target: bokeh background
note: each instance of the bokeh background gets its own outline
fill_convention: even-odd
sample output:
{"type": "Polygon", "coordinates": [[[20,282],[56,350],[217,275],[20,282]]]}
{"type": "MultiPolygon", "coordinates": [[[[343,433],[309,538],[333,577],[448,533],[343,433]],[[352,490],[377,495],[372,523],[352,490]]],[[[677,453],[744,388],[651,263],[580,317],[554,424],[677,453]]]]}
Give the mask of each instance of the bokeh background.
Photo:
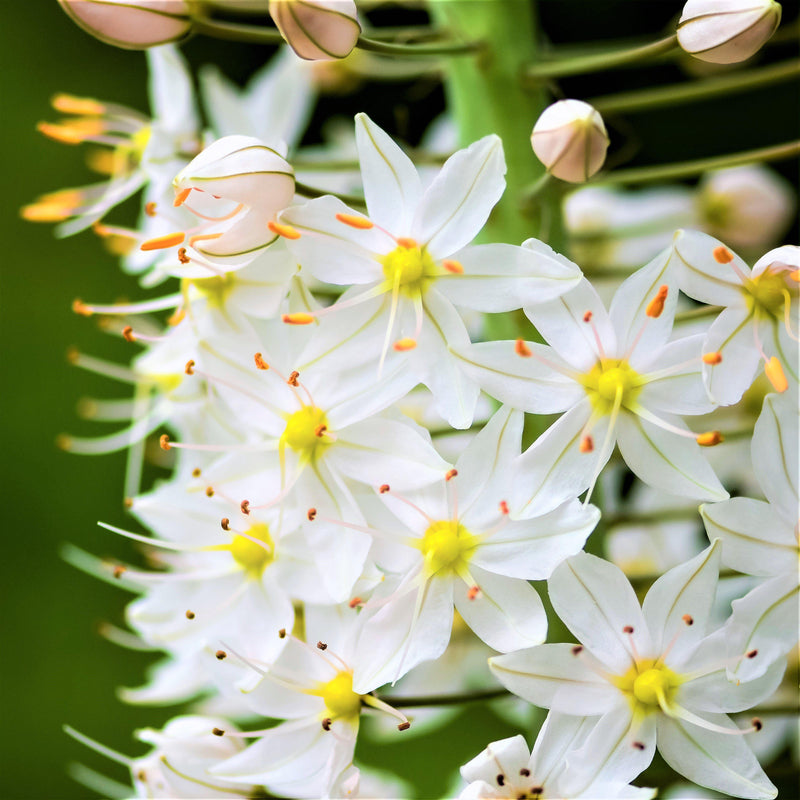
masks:
{"type": "MultiPolygon", "coordinates": [[[[70,541],[95,554],[129,558],[129,547],[95,525],[98,520],[125,526],[127,521],[122,505],[124,454],[84,458],[59,451],[54,444],[57,433],[98,434],[106,429],[79,419],[75,409],[82,396],[119,396],[119,386],[69,366],[65,355],[68,347],[123,362],[132,356],[130,345],[100,332],[94,322],[70,313],[73,298],[102,301],[143,296],[132,278],[123,275],[92,232],[57,241],[50,226],[22,222],[18,208],[45,191],[91,182],[82,150],[46,140],[35,131],[36,122],[58,116],[49,108],[49,97],[60,91],[107,100],[147,111],[144,56],[99,44],[72,25],[54,0],[5,2],[0,37],[0,76],[3,104],[1,217],[3,249],[0,270],[0,351],[2,355],[2,489],[4,509],[2,679],[2,798],[85,798],[91,794],[66,776],[66,764],[79,759],[123,780],[125,772],[88,752],[61,732],[65,722],[132,756],[145,751],[130,735],[136,727],[163,725],[175,709],[124,706],[115,696],[117,686],[139,686],[153,655],[119,649],[97,636],[96,625],[106,619],[120,625],[128,594],[70,568],[59,556],[60,546],[70,541]]],[[[790,83],[717,101],[637,115],[634,131],[623,121],[608,120],[614,147],[624,144],[632,165],[668,162],[778,143],[798,138],[798,86],[790,83]]],[[[442,765],[462,764],[492,740],[518,732],[487,708],[466,706],[451,727],[431,736],[388,745],[362,744],[358,751],[365,761],[387,767],[394,763],[416,783],[419,797],[441,797],[453,777],[442,765]]],[[[543,28],[553,41],[565,43],[661,32],[680,11],[682,3],[671,0],[544,0],[540,5],[543,28]]],[[[309,133],[309,142],[319,136],[319,122],[334,112],[348,117],[361,109],[414,144],[444,104],[436,79],[324,99],[309,133]]],[[[565,96],[585,97],[683,79],[681,66],[669,63],[645,69],[612,72],[562,81],[565,96]]],[[[197,38],[183,48],[194,66],[213,60],[240,81],[265,60],[270,49],[220,43],[197,38]]],[[[790,43],[769,49],[762,63],[797,56],[797,45],[790,43]]],[[[783,23],[797,26],[797,2],[785,2],[783,23]]],[[[375,20],[393,22],[400,12],[390,4],[376,12],[375,20]]],[[[797,163],[783,162],[775,166],[797,185],[797,163]]],[[[135,205],[122,210],[133,220],[135,205]]]]}

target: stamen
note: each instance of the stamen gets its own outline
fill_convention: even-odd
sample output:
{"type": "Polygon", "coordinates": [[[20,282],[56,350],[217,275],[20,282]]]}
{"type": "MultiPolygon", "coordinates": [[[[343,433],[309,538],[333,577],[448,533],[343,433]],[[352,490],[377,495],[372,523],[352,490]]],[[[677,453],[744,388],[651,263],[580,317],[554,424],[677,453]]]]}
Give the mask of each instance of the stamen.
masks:
{"type": "Polygon", "coordinates": [[[773,356],[765,363],[764,372],[776,392],[783,393],[788,389],[788,381],[786,377],[781,364],[777,357],[773,356]]]}
{"type": "Polygon", "coordinates": [[[467,591],[467,596],[468,600],[472,601],[476,599],[480,593],[480,587],[477,585],[472,585],[467,591]]]}
{"type": "Polygon", "coordinates": [[[635,643],[634,636],[633,638],[634,630],[633,626],[627,625],[623,627],[623,632],[628,638],[630,649],[636,663],[640,662],[641,658],[635,643]]]}
{"type": "Polygon", "coordinates": [[[185,239],[185,232],[177,232],[173,233],[151,239],[144,242],[140,245],[140,250],[147,251],[165,249],[182,244],[185,239]]]}
{"type": "Polygon", "coordinates": [[[509,507],[507,501],[503,500],[499,504],[499,508],[502,515],[506,516],[510,514],[509,507]]]}
{"type": "Polygon", "coordinates": [[[414,249],[419,246],[416,240],[412,238],[408,237],[396,237],[395,240],[399,247],[406,249],[414,249]]]}
{"type": "Polygon", "coordinates": [[[176,194],[173,203],[173,207],[178,207],[183,204],[190,194],[192,190],[192,187],[187,187],[176,194]]]}
{"type": "Polygon", "coordinates": [[[463,266],[459,261],[446,259],[442,261],[442,265],[445,270],[454,274],[463,274],[464,271],[463,266]]]}
{"type": "Polygon", "coordinates": [[[708,447],[715,446],[724,441],[724,438],[719,431],[710,431],[701,434],[696,437],[697,444],[704,447],[708,447]]]}
{"type": "Polygon", "coordinates": [[[191,259],[188,257],[187,252],[185,247],[180,247],[177,253],[177,256],[180,263],[185,265],[191,262],[191,259]]]}
{"type": "Polygon", "coordinates": [[[592,436],[586,433],[581,440],[579,446],[579,451],[582,453],[591,453],[594,449],[594,444],[592,436]]]}
{"type": "Polygon", "coordinates": [[[315,508],[310,508],[307,512],[307,519],[310,521],[314,521],[317,515],[317,509],[315,508]]]}
{"type": "Polygon", "coordinates": [[[64,93],[60,93],[51,98],[51,104],[55,110],[64,113],[79,115],[98,116],[104,114],[107,110],[105,106],[95,99],[79,97],[64,93]]]}
{"type": "Polygon", "coordinates": [[[261,353],[256,353],[254,356],[255,366],[256,364],[257,369],[266,371],[271,367],[265,362],[261,353]]]}
{"type": "Polygon", "coordinates": [[[734,260],[733,254],[724,246],[717,246],[712,252],[712,256],[717,263],[724,264],[728,264],[734,260]]]}
{"type": "Polygon", "coordinates": [[[169,438],[168,434],[162,434],[159,438],[159,445],[161,449],[167,451],[171,449],[169,438]]]}
{"type": "Polygon", "coordinates": [[[225,651],[220,649],[215,652],[215,656],[217,660],[223,660],[227,657],[227,653],[225,651]]]}
{"type": "Polygon", "coordinates": [[[336,213],[335,218],[340,222],[356,229],[365,230],[370,229],[374,227],[374,223],[370,220],[364,217],[360,216],[343,213],[336,213]]]}
{"type": "Polygon", "coordinates": [[[277,235],[287,239],[294,240],[299,239],[302,234],[290,225],[276,223],[270,220],[267,225],[268,229],[277,235]]]}
{"type": "Polygon", "coordinates": [[[784,299],[784,325],[788,335],[792,340],[796,342],[800,341],[800,338],[793,332],[791,324],[791,297],[788,290],[784,288],[782,292],[784,299]]]}
{"type": "Polygon", "coordinates": [[[356,596],[351,599],[348,603],[349,608],[354,609],[359,607],[363,605],[364,601],[360,597],[356,596]]]}
{"type": "MultiPolygon", "coordinates": [[[[220,233],[215,233],[213,234],[198,234],[191,237],[188,242],[189,246],[195,247],[196,243],[201,241],[205,241],[214,240],[220,238],[224,234],[220,233]]],[[[206,266],[209,270],[214,271],[210,266],[206,266]]],[[[217,270],[217,274],[221,274],[217,270]]]]}
{"type": "Polygon", "coordinates": [[[653,318],[659,318],[663,311],[669,288],[667,285],[662,285],[653,299],[648,304],[646,308],[646,316],[653,318]]]}
{"type": "MultiPolygon", "coordinates": [[[[434,520],[420,507],[401,495],[391,491],[391,496],[418,512],[429,524],[433,524],[434,520]]],[[[388,484],[383,484],[378,491],[382,494],[390,493],[390,488],[388,484]]]]}
{"type": "Polygon", "coordinates": [[[404,352],[409,351],[415,349],[417,345],[417,341],[414,339],[409,337],[405,337],[398,340],[393,344],[393,350],[400,352],[404,352]]]}
{"type": "Polygon", "coordinates": [[[716,365],[722,362],[722,355],[719,351],[702,354],[702,360],[705,364],[712,365],[716,365]]]}
{"type": "Polygon", "coordinates": [[[111,760],[130,769],[133,763],[133,759],[108,747],[81,733],[68,725],[64,725],[63,730],[66,734],[89,748],[111,760]]]}
{"type": "Polygon", "coordinates": [[[187,620],[193,620],[196,618],[196,614],[191,610],[187,609],[185,613],[185,616],[187,620]]]}
{"type": "Polygon", "coordinates": [[[518,356],[525,357],[531,357],[533,354],[530,348],[526,344],[523,339],[520,338],[515,341],[515,352],[518,356]]]}
{"type": "Polygon", "coordinates": [[[134,335],[132,326],[128,325],[123,328],[121,333],[122,333],[123,338],[127,341],[132,343],[136,341],[136,337],[134,335]]]}
{"type": "Polygon", "coordinates": [[[306,325],[314,322],[314,317],[312,314],[299,312],[282,315],[282,322],[295,325],[306,325]]]}
{"type": "Polygon", "coordinates": [[[144,213],[145,211],[146,216],[153,218],[157,215],[157,205],[155,201],[150,201],[145,204],[144,213]]]}
{"type": "Polygon", "coordinates": [[[590,325],[595,341],[597,348],[597,354],[601,359],[605,359],[606,356],[599,332],[593,320],[593,313],[588,309],[583,316],[583,321],[590,325]]]}

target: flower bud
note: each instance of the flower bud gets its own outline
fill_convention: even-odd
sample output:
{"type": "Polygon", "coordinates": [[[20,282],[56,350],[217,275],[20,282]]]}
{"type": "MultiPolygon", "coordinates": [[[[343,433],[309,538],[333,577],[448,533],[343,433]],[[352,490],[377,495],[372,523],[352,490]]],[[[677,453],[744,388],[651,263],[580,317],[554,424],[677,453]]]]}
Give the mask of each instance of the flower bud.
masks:
{"type": "Polygon", "coordinates": [[[307,60],[331,60],[344,58],[353,50],[361,32],[357,17],[354,0],[270,0],[269,11],[282,36],[298,56],[307,60]]]}
{"type": "Polygon", "coordinates": [[[791,185],[777,173],[763,166],[753,164],[722,170],[707,174],[698,187],[697,204],[703,228],[706,232],[736,248],[750,248],[761,251],[774,245],[789,227],[794,214],[795,200],[791,185]]]}
{"type": "Polygon", "coordinates": [[[204,150],[183,169],[173,181],[178,205],[185,204],[189,210],[212,223],[206,232],[190,241],[191,246],[208,259],[242,263],[251,260],[259,251],[275,240],[275,234],[267,227],[277,214],[291,203],[294,193],[294,174],[291,165],[276,151],[254,137],[236,135],[221,138],[204,150]]]}
{"type": "Polygon", "coordinates": [[[582,101],[569,99],[555,102],[542,113],[533,129],[531,143],[535,154],[553,175],[567,182],[579,183],[585,181],[599,170],[604,162],[609,142],[608,136],[601,116],[593,107],[582,101]]]}
{"type": "Polygon", "coordinates": [[[779,25],[782,10],[780,4],[774,0],[688,0],[678,24],[677,37],[681,48],[694,57],[703,61],[723,64],[740,62],[755,54],[773,34],[779,25]]]}
{"type": "Polygon", "coordinates": [[[143,49],[179,40],[188,35],[192,27],[189,0],[59,0],[63,9],[79,27],[105,43],[128,49],[143,49]]]}

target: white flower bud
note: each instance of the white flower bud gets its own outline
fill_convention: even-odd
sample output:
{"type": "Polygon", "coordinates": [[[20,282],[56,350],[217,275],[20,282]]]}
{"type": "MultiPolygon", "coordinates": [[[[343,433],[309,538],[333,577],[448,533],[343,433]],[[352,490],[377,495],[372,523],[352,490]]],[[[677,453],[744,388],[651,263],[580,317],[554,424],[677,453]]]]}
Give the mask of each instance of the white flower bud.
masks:
{"type": "Polygon", "coordinates": [[[677,28],[677,38],[682,49],[694,57],[703,61],[723,64],[740,62],[755,54],[773,34],[779,25],[782,10],[780,4],[774,0],[687,0],[677,28]]]}
{"type": "Polygon", "coordinates": [[[590,105],[582,101],[569,99],[555,102],[541,114],[533,129],[531,143],[535,154],[553,175],[565,181],[576,183],[584,182],[601,168],[604,162],[609,141],[605,126],[599,113],[590,105]]]}
{"type": "Polygon", "coordinates": [[[192,22],[188,0],[59,0],[63,9],[79,27],[105,43],[128,49],[142,49],[177,41],[189,34],[192,22]]]}
{"type": "Polygon", "coordinates": [[[709,173],[700,184],[697,199],[697,204],[703,227],[706,232],[736,248],[752,248],[761,251],[774,245],[785,232],[794,214],[795,198],[790,184],[775,172],[761,165],[747,165],[709,173]]]}
{"type": "Polygon", "coordinates": [[[307,60],[331,60],[344,58],[353,50],[361,32],[354,0],[269,0],[269,11],[282,36],[298,56],[307,60]]]}

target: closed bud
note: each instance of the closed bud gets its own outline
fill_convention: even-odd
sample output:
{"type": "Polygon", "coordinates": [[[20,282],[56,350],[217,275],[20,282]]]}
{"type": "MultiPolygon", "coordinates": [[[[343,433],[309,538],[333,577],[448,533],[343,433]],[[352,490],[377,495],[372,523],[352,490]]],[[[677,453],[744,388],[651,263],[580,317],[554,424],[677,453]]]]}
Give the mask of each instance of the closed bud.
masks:
{"type": "Polygon", "coordinates": [[[127,49],[143,49],[183,39],[190,33],[192,27],[189,0],[59,0],[62,7],[78,26],[93,36],[108,44],[127,49]]]}
{"type": "Polygon", "coordinates": [[[355,46],[361,31],[356,12],[355,0],[270,0],[269,11],[282,36],[299,57],[312,61],[341,59],[349,55],[355,46]]]}
{"type": "Polygon", "coordinates": [[[782,10],[780,4],[774,0],[687,0],[677,28],[677,38],[682,49],[699,60],[723,64],[741,62],[755,54],[773,34],[779,25],[782,10]]]}
{"type": "Polygon", "coordinates": [[[583,182],[598,171],[604,163],[609,141],[605,126],[599,113],[590,105],[582,101],[569,99],[556,102],[547,108],[538,119],[531,136],[531,143],[535,154],[554,176],[568,182],[577,183],[583,182]]]}

